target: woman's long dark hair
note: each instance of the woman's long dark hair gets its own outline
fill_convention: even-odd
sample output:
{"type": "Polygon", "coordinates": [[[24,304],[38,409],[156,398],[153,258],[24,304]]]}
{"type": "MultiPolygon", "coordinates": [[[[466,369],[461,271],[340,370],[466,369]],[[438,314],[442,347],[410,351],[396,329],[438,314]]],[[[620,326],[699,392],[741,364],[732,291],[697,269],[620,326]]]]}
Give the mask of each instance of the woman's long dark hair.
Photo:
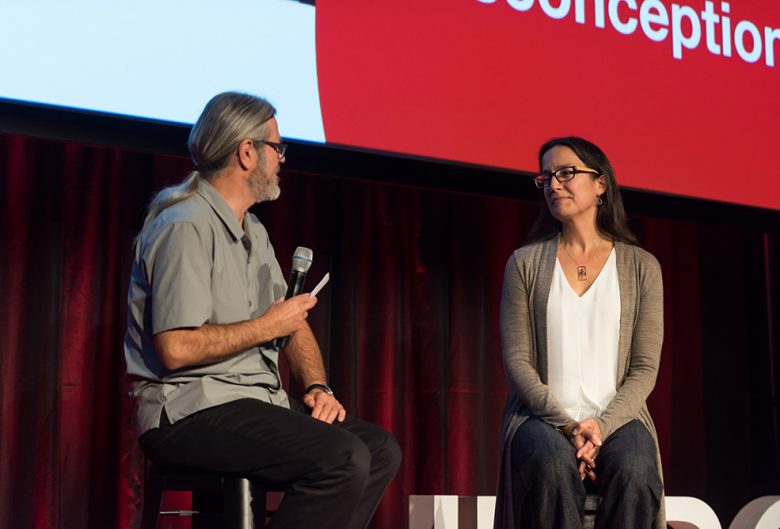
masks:
{"type": "MultiPolygon", "coordinates": [[[[619,241],[634,245],[638,245],[637,239],[628,227],[627,217],[623,205],[622,200],[611,163],[601,149],[594,144],[580,137],[570,136],[551,139],[541,146],[539,153],[539,167],[542,168],[542,159],[546,152],[557,146],[564,146],[570,148],[589,168],[597,170],[604,178],[605,191],[601,196],[603,204],[598,206],[597,219],[597,226],[600,232],[610,237],[614,241],[619,241]]],[[[528,242],[534,242],[549,239],[561,231],[561,223],[552,216],[543,197],[539,213],[528,235],[528,242]]],[[[599,175],[593,175],[594,180],[599,175]]]]}

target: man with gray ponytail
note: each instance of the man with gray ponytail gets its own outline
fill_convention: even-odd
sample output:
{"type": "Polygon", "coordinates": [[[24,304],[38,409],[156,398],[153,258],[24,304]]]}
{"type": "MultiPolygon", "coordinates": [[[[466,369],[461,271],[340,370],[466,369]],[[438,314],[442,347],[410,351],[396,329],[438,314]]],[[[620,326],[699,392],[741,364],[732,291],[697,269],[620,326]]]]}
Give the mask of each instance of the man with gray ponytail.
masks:
{"type": "Polygon", "coordinates": [[[152,201],[142,230],[137,237],[128,296],[128,328],[125,340],[125,357],[138,409],[140,443],[150,460],[166,465],[243,475],[260,483],[284,488],[284,499],[270,522],[272,528],[366,528],[380,499],[400,463],[400,451],[393,436],[379,427],[348,416],[327,384],[322,355],[306,318],[318,299],[305,293],[284,301],[286,285],[265,228],[248,209],[256,203],[273,200],[280,196],[279,171],[285,160],[286,145],[281,142],[273,106],[262,98],[230,92],[217,95],[209,102],[190,133],[189,146],[195,169],[181,184],[164,189],[152,201]],[[275,338],[291,335],[285,350],[292,374],[306,390],[300,402],[287,396],[280,381],[275,338]]]}

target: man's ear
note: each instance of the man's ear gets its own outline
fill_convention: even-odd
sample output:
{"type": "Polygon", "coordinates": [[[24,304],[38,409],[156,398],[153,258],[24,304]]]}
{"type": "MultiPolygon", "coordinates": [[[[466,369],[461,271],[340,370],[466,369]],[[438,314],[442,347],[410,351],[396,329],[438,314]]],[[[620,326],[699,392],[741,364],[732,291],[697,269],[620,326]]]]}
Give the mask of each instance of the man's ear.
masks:
{"type": "Polygon", "coordinates": [[[249,170],[257,164],[258,153],[257,152],[255,142],[248,138],[239,143],[237,150],[237,159],[242,169],[249,170]]]}

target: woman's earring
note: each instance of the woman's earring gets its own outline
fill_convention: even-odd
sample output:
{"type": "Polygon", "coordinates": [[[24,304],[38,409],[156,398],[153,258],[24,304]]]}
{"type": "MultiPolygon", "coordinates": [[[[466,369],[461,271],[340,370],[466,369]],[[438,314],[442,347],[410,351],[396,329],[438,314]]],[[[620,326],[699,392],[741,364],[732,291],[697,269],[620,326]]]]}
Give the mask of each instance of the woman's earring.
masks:
{"type": "Polygon", "coordinates": [[[603,205],[603,201],[600,195],[597,196],[596,205],[599,206],[603,205]]]}

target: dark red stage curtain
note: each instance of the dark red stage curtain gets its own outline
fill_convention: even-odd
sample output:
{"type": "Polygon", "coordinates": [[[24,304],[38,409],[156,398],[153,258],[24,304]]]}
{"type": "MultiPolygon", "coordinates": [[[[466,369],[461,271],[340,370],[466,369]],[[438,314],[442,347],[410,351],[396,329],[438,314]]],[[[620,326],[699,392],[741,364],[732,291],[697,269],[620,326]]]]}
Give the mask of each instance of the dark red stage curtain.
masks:
{"type": "MultiPolygon", "coordinates": [[[[350,412],[394,431],[404,451],[404,462],[375,519],[374,528],[393,529],[406,526],[408,494],[493,494],[496,475],[499,420],[506,392],[498,335],[498,304],[505,260],[523,241],[537,206],[524,201],[373,183],[369,166],[362,181],[313,174],[283,173],[281,200],[254,208],[269,230],[284,270],[297,244],[315,249],[314,280],[329,271],[332,279],[310,319],[327,357],[332,384],[350,412]]],[[[6,305],[0,321],[0,528],[137,528],[142,498],[143,459],[134,437],[132,404],[127,396],[122,349],[131,242],[142,221],[145,203],[157,188],[180,180],[190,168],[186,159],[11,136],[0,136],[0,297],[6,305]]],[[[740,506],[756,496],[780,492],[776,380],[780,363],[776,344],[778,284],[780,232],[731,219],[697,222],[633,216],[632,223],[644,246],[658,257],[665,271],[666,335],[662,367],[650,404],[658,427],[669,495],[694,495],[710,502],[726,526],[740,506]]]]}

